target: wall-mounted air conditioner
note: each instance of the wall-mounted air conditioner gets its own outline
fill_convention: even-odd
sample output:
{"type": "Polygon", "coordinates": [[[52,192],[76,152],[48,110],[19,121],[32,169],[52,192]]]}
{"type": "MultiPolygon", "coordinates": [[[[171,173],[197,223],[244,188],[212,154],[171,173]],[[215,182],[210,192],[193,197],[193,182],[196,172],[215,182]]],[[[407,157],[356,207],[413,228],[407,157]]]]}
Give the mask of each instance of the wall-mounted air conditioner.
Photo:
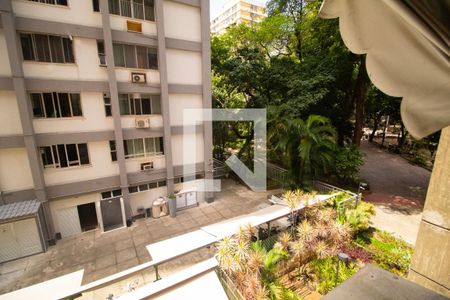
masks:
{"type": "Polygon", "coordinates": [[[136,118],[135,121],[135,127],[138,128],[150,128],[150,119],[148,118],[136,118]]]}
{"type": "Polygon", "coordinates": [[[132,83],[146,83],[146,74],[144,73],[137,73],[133,72],[132,71],[131,76],[132,83]]]}
{"type": "Polygon", "coordinates": [[[142,23],[138,22],[132,21],[127,20],[127,31],[133,32],[142,33],[142,23]]]}
{"type": "Polygon", "coordinates": [[[153,162],[145,162],[147,163],[143,163],[139,166],[141,167],[141,171],[145,171],[152,170],[153,168],[153,162]]]}

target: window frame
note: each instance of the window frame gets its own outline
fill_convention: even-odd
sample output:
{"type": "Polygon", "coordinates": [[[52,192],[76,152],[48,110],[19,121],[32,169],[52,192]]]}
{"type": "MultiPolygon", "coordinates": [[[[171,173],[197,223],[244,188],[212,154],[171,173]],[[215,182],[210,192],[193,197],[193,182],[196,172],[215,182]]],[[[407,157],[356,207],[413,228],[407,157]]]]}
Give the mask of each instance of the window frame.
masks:
{"type": "Polygon", "coordinates": [[[74,49],[73,42],[68,35],[66,36],[54,34],[47,34],[24,32],[19,32],[20,39],[22,52],[22,59],[25,61],[31,61],[43,63],[64,64],[75,64],[76,62],[74,49]],[[63,61],[57,61],[55,56],[52,52],[52,45],[50,41],[50,37],[55,37],[60,39],[61,47],[61,52],[63,61]],[[32,45],[33,58],[31,59],[26,58],[24,54],[24,45],[22,42],[24,37],[27,37],[27,41],[31,41],[32,45]],[[38,53],[39,49],[37,47],[36,36],[46,37],[46,41],[42,41],[42,46],[46,46],[42,50],[44,51],[43,54],[45,57],[43,61],[38,53]],[[49,59],[50,60],[46,60],[48,55],[49,59]]]}
{"type": "Polygon", "coordinates": [[[33,119],[57,119],[80,118],[84,118],[82,104],[81,93],[73,92],[34,92],[32,91],[28,93],[29,101],[33,104],[33,95],[38,96],[43,115],[42,117],[35,115],[34,110],[32,111],[33,119]],[[61,104],[60,95],[67,95],[68,102],[70,114],[69,116],[62,116],[61,104]],[[80,115],[74,115],[74,104],[77,100],[73,100],[76,94],[78,98],[79,108],[80,115]],[[47,109],[46,104],[53,107],[53,111],[55,112],[55,116],[49,116],[47,109]],[[51,94],[51,103],[46,103],[47,98],[44,98],[44,94],[51,94]]]}
{"type": "Polygon", "coordinates": [[[139,98],[134,98],[132,94],[119,93],[119,101],[120,115],[123,116],[132,116],[130,117],[143,116],[160,115],[162,114],[161,109],[160,96],[158,95],[145,94],[141,94],[139,98]],[[143,113],[144,108],[143,101],[148,99],[150,102],[150,114],[143,113]],[[154,104],[155,101],[159,101],[159,105],[154,104]],[[127,102],[124,105],[123,102],[127,102]],[[124,110],[128,110],[125,112],[124,110]]]}
{"type": "Polygon", "coordinates": [[[155,6],[154,1],[149,0],[154,4],[146,6],[147,0],[124,0],[126,1],[118,0],[109,0],[108,3],[110,14],[112,14],[124,17],[129,18],[146,21],[155,22],[156,18],[155,13],[155,6]],[[135,11],[135,5],[141,5],[142,11],[142,18],[136,17],[137,13],[135,11]],[[118,9],[118,14],[116,11],[113,14],[110,3],[115,1],[115,5],[118,9]],[[128,13],[128,9],[125,14],[125,8],[123,8],[123,2],[129,2],[129,16],[128,13]],[[149,13],[150,16],[147,16],[147,13],[150,6],[152,13],[149,13]]]}
{"type": "Polygon", "coordinates": [[[119,68],[123,68],[141,70],[159,70],[157,47],[150,47],[139,45],[113,42],[113,48],[114,66],[119,68]],[[138,47],[146,49],[146,58],[145,56],[146,65],[144,68],[139,67],[138,51],[138,47]],[[126,50],[127,47],[132,47],[133,49],[134,59],[133,66],[129,66],[127,63],[127,59],[126,50]],[[151,64],[150,54],[155,56],[156,60],[155,59],[155,64],[151,64]],[[119,46],[121,49],[121,53],[117,53],[119,46]],[[121,57],[122,62],[121,60],[118,64],[117,60],[121,57]]]}
{"type": "Polygon", "coordinates": [[[91,165],[90,161],[90,157],[88,149],[87,143],[76,143],[72,144],[61,144],[46,146],[39,147],[40,152],[41,156],[41,162],[44,169],[61,169],[79,167],[88,165],[91,165]],[[87,163],[82,163],[79,146],[82,145],[86,145],[87,163]],[[75,160],[69,160],[69,156],[68,152],[67,147],[74,145],[76,153],[77,159],[75,160]],[[50,164],[47,163],[47,159],[44,159],[43,155],[47,156],[47,150],[49,150],[52,158],[52,163],[50,164]],[[61,157],[62,153],[63,152],[64,157],[61,157]]]}
{"type": "MultiPolygon", "coordinates": [[[[154,157],[164,155],[164,146],[162,142],[161,144],[162,137],[148,137],[146,138],[142,138],[123,140],[124,153],[125,159],[140,159],[150,157],[154,157]],[[154,152],[147,152],[147,146],[146,139],[151,139],[153,143],[154,147],[154,152]],[[137,147],[135,146],[136,141],[142,141],[143,153],[137,153],[136,151],[137,147]],[[157,138],[159,141],[159,146],[160,144],[159,150],[156,146],[156,142],[157,138]]],[[[117,144],[115,144],[115,150],[111,149],[113,144],[110,140],[110,149],[111,153],[117,150],[117,144]]]]}

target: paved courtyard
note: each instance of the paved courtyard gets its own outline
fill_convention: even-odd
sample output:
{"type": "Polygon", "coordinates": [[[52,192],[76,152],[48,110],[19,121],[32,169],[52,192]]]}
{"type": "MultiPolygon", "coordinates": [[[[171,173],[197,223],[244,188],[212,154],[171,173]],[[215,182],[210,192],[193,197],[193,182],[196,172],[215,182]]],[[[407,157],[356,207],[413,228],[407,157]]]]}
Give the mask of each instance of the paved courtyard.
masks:
{"type": "Polygon", "coordinates": [[[364,153],[364,164],[360,171],[362,178],[368,182],[370,186],[370,192],[364,193],[364,199],[375,204],[376,210],[376,215],[372,220],[373,225],[377,228],[387,231],[413,245],[415,244],[421,219],[423,206],[431,174],[431,172],[418,166],[413,165],[398,155],[392,154],[380,148],[375,144],[364,142],[360,145],[364,153]]]}
{"type": "MultiPolygon", "coordinates": [[[[197,207],[178,212],[176,219],[169,216],[158,219],[139,219],[131,227],[119,229],[108,233],[102,233],[98,230],[83,233],[77,236],[60,240],[56,245],[49,248],[47,252],[0,265],[0,294],[15,290],[72,272],[83,269],[85,273],[83,283],[87,283],[118,272],[148,261],[151,259],[145,247],[146,245],[194,230],[206,225],[254,211],[267,204],[267,195],[278,191],[262,192],[254,192],[231,180],[222,180],[222,192],[216,194],[216,201],[210,204],[202,203],[197,207]]],[[[204,249],[160,266],[160,272],[163,276],[212,256],[214,249],[204,249]]],[[[135,283],[140,284],[154,280],[153,269],[142,272],[135,283]]],[[[112,290],[103,291],[101,296],[92,292],[88,299],[104,299],[112,290]]],[[[127,279],[123,284],[119,284],[114,288],[122,290],[130,288],[131,279],[127,279]]]]}

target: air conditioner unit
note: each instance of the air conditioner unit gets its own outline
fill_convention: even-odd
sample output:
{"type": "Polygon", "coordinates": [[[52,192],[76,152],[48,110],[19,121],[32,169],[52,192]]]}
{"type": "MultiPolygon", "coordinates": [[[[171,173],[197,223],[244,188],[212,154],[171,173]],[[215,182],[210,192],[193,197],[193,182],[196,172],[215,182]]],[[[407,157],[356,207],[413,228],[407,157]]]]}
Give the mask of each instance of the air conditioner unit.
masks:
{"type": "Polygon", "coordinates": [[[150,128],[150,122],[149,118],[136,118],[135,121],[135,127],[138,128],[150,128]]]}
{"type": "Polygon", "coordinates": [[[146,83],[146,74],[144,73],[133,73],[135,72],[131,73],[132,84],[133,83],[146,83]]]}
{"type": "Polygon", "coordinates": [[[153,162],[145,162],[147,163],[142,163],[141,166],[141,171],[145,171],[152,170],[153,168],[153,162]]]}
{"type": "Polygon", "coordinates": [[[138,22],[131,21],[127,20],[127,30],[131,32],[142,33],[142,23],[138,22]]]}

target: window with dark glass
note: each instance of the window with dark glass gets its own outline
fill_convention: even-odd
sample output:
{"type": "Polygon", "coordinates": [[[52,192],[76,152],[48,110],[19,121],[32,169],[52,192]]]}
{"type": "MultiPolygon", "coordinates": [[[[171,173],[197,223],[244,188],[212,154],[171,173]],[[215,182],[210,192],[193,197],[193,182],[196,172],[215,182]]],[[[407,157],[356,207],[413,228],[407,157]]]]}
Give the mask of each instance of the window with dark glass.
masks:
{"type": "Polygon", "coordinates": [[[115,190],[102,192],[101,195],[102,200],[106,199],[110,199],[115,197],[119,197],[122,196],[122,192],[121,189],[117,189],[115,190]]]}
{"type": "Polygon", "coordinates": [[[85,165],[89,164],[89,159],[87,146],[86,142],[81,144],[61,144],[49,146],[41,147],[40,148],[41,157],[44,168],[64,168],[72,166],[78,166],[85,165]]]}
{"type": "Polygon", "coordinates": [[[150,48],[141,46],[121,44],[117,43],[113,43],[113,48],[114,62],[116,67],[136,68],[141,69],[158,69],[157,54],[157,48],[150,48]]]}
{"type": "Polygon", "coordinates": [[[106,93],[103,95],[105,110],[105,115],[108,117],[112,116],[112,112],[111,103],[110,95],[106,93]]]}
{"type": "Polygon", "coordinates": [[[110,13],[123,16],[137,19],[153,21],[155,20],[154,9],[154,0],[108,0],[109,9],[110,13]]]}
{"type": "Polygon", "coordinates": [[[133,94],[119,94],[119,107],[121,115],[144,115],[157,114],[161,114],[160,96],[155,95],[149,95],[143,94],[138,98],[133,98],[133,94]]]}
{"type": "Polygon", "coordinates": [[[99,64],[102,66],[106,66],[106,56],[105,51],[104,42],[100,40],[97,40],[97,47],[99,60],[99,64]]]}
{"type": "Polygon", "coordinates": [[[60,93],[55,92],[51,93],[30,93],[30,97],[32,104],[33,117],[38,118],[54,118],[75,117],[82,116],[82,110],[81,105],[80,94],[74,93],[60,93]]]}
{"type": "Polygon", "coordinates": [[[151,182],[146,184],[142,184],[135,186],[131,186],[129,187],[129,191],[130,193],[134,193],[143,192],[148,190],[166,186],[166,182],[164,179],[163,181],[155,182],[151,182]]]}
{"type": "Polygon", "coordinates": [[[36,2],[40,3],[56,5],[67,6],[67,0],[27,0],[31,2],[36,2]]]}
{"type": "Polygon", "coordinates": [[[112,161],[117,161],[117,152],[116,145],[115,141],[109,141],[110,146],[110,150],[111,156],[112,161]]]}
{"type": "Polygon", "coordinates": [[[20,33],[20,39],[22,48],[22,52],[24,60],[38,61],[41,62],[64,63],[74,63],[74,58],[73,53],[72,42],[69,38],[65,37],[50,35],[22,33],[20,33]]]}
{"type": "Polygon", "coordinates": [[[92,0],[93,10],[93,11],[97,12],[100,12],[99,1],[100,0],[92,0]]]}

